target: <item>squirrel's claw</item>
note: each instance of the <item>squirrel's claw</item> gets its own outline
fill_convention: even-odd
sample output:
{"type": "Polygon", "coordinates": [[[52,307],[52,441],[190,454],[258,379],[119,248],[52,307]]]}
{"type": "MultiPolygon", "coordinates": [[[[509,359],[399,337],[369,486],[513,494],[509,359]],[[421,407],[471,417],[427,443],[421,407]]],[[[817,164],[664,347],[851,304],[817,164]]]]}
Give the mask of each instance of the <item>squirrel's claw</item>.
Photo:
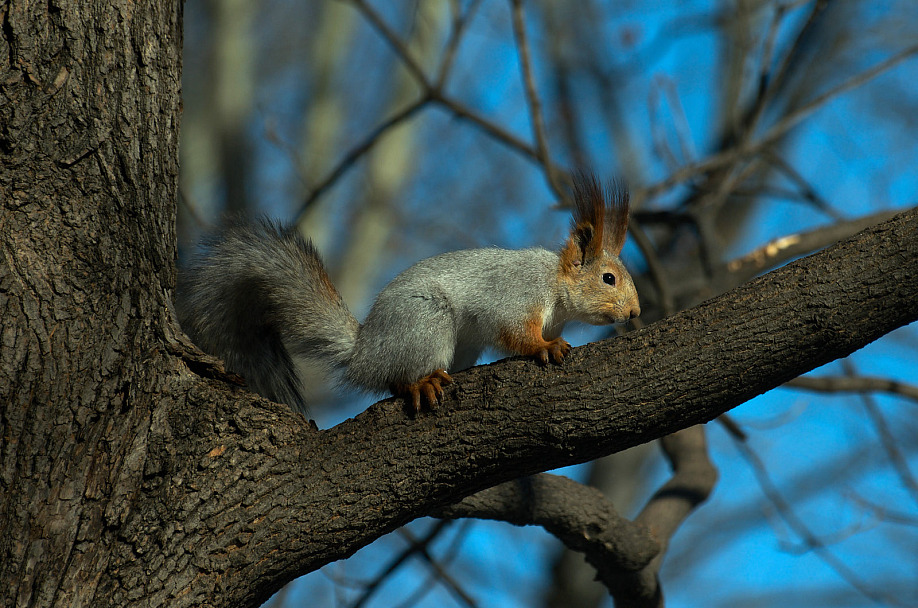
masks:
{"type": "Polygon", "coordinates": [[[443,386],[452,383],[452,379],[444,369],[438,369],[414,383],[403,385],[393,385],[392,392],[397,395],[404,397],[411,405],[415,413],[420,412],[422,405],[422,395],[424,401],[430,409],[434,409],[442,402],[443,386]]]}
{"type": "Polygon", "coordinates": [[[535,354],[538,360],[542,365],[546,365],[551,361],[557,364],[560,364],[572,348],[570,344],[562,338],[558,337],[546,343],[544,347],[535,354]]]}

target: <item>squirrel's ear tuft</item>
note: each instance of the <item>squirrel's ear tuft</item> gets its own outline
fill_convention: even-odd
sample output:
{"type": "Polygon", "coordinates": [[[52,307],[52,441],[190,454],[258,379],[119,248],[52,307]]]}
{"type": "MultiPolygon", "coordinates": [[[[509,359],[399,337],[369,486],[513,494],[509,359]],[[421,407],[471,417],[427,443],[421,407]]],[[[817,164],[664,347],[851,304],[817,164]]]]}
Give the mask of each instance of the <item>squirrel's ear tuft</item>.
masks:
{"type": "Polygon", "coordinates": [[[611,197],[606,215],[605,248],[616,255],[620,254],[624,245],[629,222],[630,195],[627,189],[619,182],[613,182],[610,187],[611,197]]]}
{"type": "Polygon", "coordinates": [[[585,260],[598,258],[602,256],[605,226],[604,218],[605,214],[605,194],[601,184],[593,174],[581,170],[573,176],[573,223],[571,235],[575,240],[585,260]]]}
{"type": "Polygon", "coordinates": [[[600,257],[604,250],[618,256],[623,248],[627,230],[629,210],[629,192],[619,183],[613,181],[606,190],[592,173],[581,171],[573,175],[574,210],[572,234],[580,236],[590,234],[590,244],[580,243],[586,257],[600,257]],[[591,231],[584,230],[587,226],[592,227],[591,231]]]}

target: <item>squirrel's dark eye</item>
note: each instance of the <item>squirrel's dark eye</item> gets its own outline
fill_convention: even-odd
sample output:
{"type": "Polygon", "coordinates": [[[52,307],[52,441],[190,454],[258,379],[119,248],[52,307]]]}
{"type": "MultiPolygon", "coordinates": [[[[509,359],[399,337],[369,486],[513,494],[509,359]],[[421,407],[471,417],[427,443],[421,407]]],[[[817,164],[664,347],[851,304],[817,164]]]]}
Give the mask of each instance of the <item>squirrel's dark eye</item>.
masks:
{"type": "Polygon", "coordinates": [[[616,278],[614,274],[612,273],[604,273],[602,277],[603,281],[607,284],[614,286],[616,283],[616,278]]]}

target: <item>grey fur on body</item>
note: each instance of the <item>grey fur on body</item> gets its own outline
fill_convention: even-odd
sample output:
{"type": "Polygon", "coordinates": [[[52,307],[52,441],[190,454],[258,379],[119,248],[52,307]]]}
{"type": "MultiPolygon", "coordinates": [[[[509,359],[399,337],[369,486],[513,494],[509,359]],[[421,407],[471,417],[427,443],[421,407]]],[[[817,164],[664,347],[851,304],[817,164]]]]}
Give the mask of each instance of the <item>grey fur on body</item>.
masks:
{"type": "MultiPolygon", "coordinates": [[[[375,390],[384,390],[391,384],[412,382],[436,369],[456,371],[473,366],[485,348],[498,346],[500,330],[518,325],[533,312],[531,308],[537,303],[546,310],[555,310],[552,294],[556,291],[548,278],[556,276],[559,258],[556,253],[540,248],[517,250],[485,248],[449,252],[420,261],[400,274],[381,291],[361,328],[345,378],[355,385],[375,390]]],[[[546,337],[550,339],[560,334],[564,321],[546,323],[546,337]]]]}

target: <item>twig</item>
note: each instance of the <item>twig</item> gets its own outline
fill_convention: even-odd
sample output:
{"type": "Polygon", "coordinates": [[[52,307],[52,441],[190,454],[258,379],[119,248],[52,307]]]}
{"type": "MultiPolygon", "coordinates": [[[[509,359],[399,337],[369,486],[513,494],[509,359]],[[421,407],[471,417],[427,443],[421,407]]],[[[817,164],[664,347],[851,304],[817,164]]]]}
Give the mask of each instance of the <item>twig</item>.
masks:
{"type": "Polygon", "coordinates": [[[662,97],[659,91],[662,86],[659,84],[660,78],[654,78],[651,83],[651,87],[647,94],[649,98],[647,102],[649,114],[649,121],[651,125],[651,140],[653,143],[653,148],[657,155],[670,171],[677,168],[680,164],[691,162],[691,158],[683,156],[681,163],[671,149],[668,143],[662,119],[659,114],[658,107],[662,105],[661,100],[662,97]]]}
{"type": "MultiPolygon", "coordinates": [[[[771,44],[767,45],[760,72],[759,89],[754,105],[746,125],[746,136],[751,137],[768,103],[777,93],[783,85],[789,70],[805,37],[809,33],[828,4],[827,0],[815,0],[806,21],[800,29],[773,77],[770,76],[771,54],[771,44]]],[[[776,33],[779,21],[793,5],[784,5],[777,8],[772,25],[772,29],[769,42],[773,44],[773,37],[776,33]]]]}
{"type": "Polygon", "coordinates": [[[632,218],[629,230],[644,258],[653,282],[659,293],[663,317],[676,313],[674,299],[665,270],[651,242],[640,223],[632,218]]]}
{"type": "Polygon", "coordinates": [[[539,154],[534,148],[524,141],[493,123],[469,110],[463,105],[445,96],[437,91],[431,91],[431,100],[449,111],[454,117],[468,121],[479,128],[484,132],[495,139],[520,153],[529,160],[540,162],[539,154]]]}
{"type": "MultiPolygon", "coordinates": [[[[418,553],[427,563],[435,577],[442,581],[459,602],[471,608],[476,608],[477,602],[462,587],[455,578],[446,571],[438,561],[434,559],[428,550],[426,543],[422,544],[417,541],[412,533],[406,528],[401,528],[400,533],[413,544],[417,544],[419,547],[418,553]]],[[[412,606],[428,591],[423,584],[419,589],[419,593],[414,594],[402,602],[402,606],[412,606]]]]}
{"type": "Polygon", "coordinates": [[[769,131],[756,141],[746,142],[708,157],[703,161],[683,167],[662,180],[643,189],[642,196],[652,197],[696,176],[711,172],[754,155],[769,146],[782,137],[801,121],[831,99],[863,84],[905,60],[918,53],[918,45],[913,45],[871,68],[851,78],[845,82],[816,97],[811,101],[786,116],[772,127],[769,131]]]}
{"type": "Polygon", "coordinates": [[[369,151],[386,132],[410,118],[425,105],[429,102],[430,98],[422,97],[385,121],[370,133],[366,138],[351,149],[337,164],[325,178],[311,190],[297,212],[296,221],[300,221],[310,206],[330,187],[362,156],[369,151]]]}
{"type": "MultiPolygon", "coordinates": [[[[471,526],[471,520],[465,520],[461,525],[460,529],[455,535],[441,557],[437,562],[431,562],[431,570],[429,574],[429,581],[438,576],[438,572],[442,571],[442,567],[452,562],[458,554],[460,547],[465,535],[471,526]]],[[[427,592],[430,586],[426,583],[419,586],[416,592],[405,598],[401,605],[406,607],[415,605],[427,592]]],[[[472,598],[463,592],[463,597],[469,600],[470,605],[474,605],[472,598]]],[[[402,528],[403,533],[407,532],[407,528],[402,528]]],[[[425,559],[430,556],[425,555],[425,559]]]]}
{"type": "MultiPolygon", "coordinates": [[[[728,262],[726,267],[731,276],[727,282],[731,285],[739,285],[764,271],[796,257],[818,250],[876,224],[887,220],[901,212],[900,210],[882,212],[851,220],[838,222],[827,226],[803,233],[787,235],[771,241],[742,257],[728,262]]],[[[788,385],[807,389],[806,383],[814,387],[813,379],[801,379],[792,380],[788,385]]],[[[813,387],[809,390],[819,390],[813,387]]]]}
{"type": "MultiPolygon", "coordinates": [[[[654,131],[657,131],[656,123],[662,123],[662,119],[656,119],[655,105],[666,103],[679,147],[679,151],[683,164],[690,162],[695,158],[695,152],[692,140],[691,129],[682,104],[673,82],[670,78],[658,76],[654,78],[652,82],[653,86],[650,91],[652,98],[650,104],[653,115],[650,120],[654,125],[654,131]]],[[[660,135],[660,146],[665,148],[666,155],[672,159],[673,163],[677,163],[675,154],[666,142],[665,135],[660,135]]]]}
{"type": "Polygon", "coordinates": [[[760,148],[775,141],[785,135],[788,131],[831,99],[860,86],[892,68],[907,59],[918,53],[918,44],[915,44],[896,54],[875,66],[856,75],[839,85],[818,96],[811,101],[792,112],[776,123],[756,145],[760,148]]]}
{"type": "Polygon", "coordinates": [[[853,502],[868,510],[878,519],[884,522],[899,525],[918,527],[918,518],[911,514],[905,512],[890,509],[886,506],[880,505],[861,496],[851,491],[850,496],[853,502]]]}
{"type": "Polygon", "coordinates": [[[447,520],[441,520],[429,530],[425,536],[419,540],[410,540],[411,544],[392,560],[366,587],[363,594],[351,605],[351,608],[358,608],[364,605],[379,588],[386,579],[408,559],[422,550],[440,534],[451,522],[447,520]]]}
{"type": "Polygon", "coordinates": [[[383,37],[417,81],[425,93],[433,88],[423,70],[398,35],[389,27],[378,13],[363,0],[350,0],[366,17],[374,27],[383,37]]]}
{"type": "Polygon", "coordinates": [[[443,58],[438,70],[437,76],[433,88],[438,91],[442,89],[449,74],[452,68],[461,38],[467,25],[480,5],[481,0],[472,0],[467,8],[465,13],[458,16],[453,19],[450,37],[445,48],[443,58]]]}
{"type": "Polygon", "coordinates": [[[818,210],[837,220],[842,219],[841,215],[824,199],[820,196],[805,178],[790,164],[782,157],[774,151],[766,151],[764,155],[765,159],[769,162],[797,186],[800,192],[800,196],[818,210]]]}
{"type": "Polygon", "coordinates": [[[723,414],[716,419],[733,438],[742,441],[747,441],[748,436],[741,426],[736,421],[733,417],[728,414],[723,414]]]}
{"type": "Polygon", "coordinates": [[[764,98],[770,78],[771,68],[774,57],[775,41],[782,21],[786,15],[789,7],[785,4],[778,4],[774,8],[771,22],[763,44],[762,56],[759,69],[757,103],[764,98]]]}
{"type": "MultiPolygon", "coordinates": [[[[918,504],[918,484],[908,465],[907,459],[903,456],[896,443],[896,439],[890,429],[872,394],[861,392],[860,396],[866,411],[878,434],[882,446],[889,460],[901,481],[904,488],[914,501],[918,504]]],[[[856,378],[856,370],[853,361],[849,358],[843,360],[842,364],[846,374],[852,378],[856,378]]]]}
{"type": "Polygon", "coordinates": [[[913,385],[881,377],[857,376],[801,376],[786,383],[785,387],[824,393],[852,392],[859,393],[878,392],[890,394],[906,398],[918,403],[918,386],[913,385]]]}
{"type": "Polygon", "coordinates": [[[872,601],[879,604],[902,605],[884,592],[874,590],[865,585],[851,569],[833,554],[797,515],[774,484],[764,464],[746,441],[741,441],[734,438],[734,443],[751,467],[762,491],[775,508],[780,517],[787,525],[816,555],[822,561],[853,588],[872,601]]]}
{"type": "MultiPolygon", "coordinates": [[[[373,8],[363,0],[350,0],[387,42],[417,81],[423,93],[420,98],[384,122],[345,155],[324,179],[319,182],[307,195],[296,215],[297,220],[301,219],[306,210],[329,188],[361,157],[373,147],[378,139],[389,130],[412,116],[430,101],[444,108],[457,118],[468,121],[488,135],[526,157],[541,164],[546,173],[551,188],[560,199],[564,197],[557,176],[561,170],[553,164],[548,156],[547,147],[541,127],[541,116],[539,101],[530,82],[527,83],[527,98],[530,102],[538,148],[536,149],[496,124],[478,115],[443,93],[443,87],[451,67],[465,25],[481,0],[473,0],[464,17],[455,20],[452,34],[439,70],[436,85],[432,85],[420,66],[404,43],[373,8]]],[[[527,56],[522,60],[524,75],[529,74],[531,79],[531,70],[528,66],[528,49],[524,48],[527,56]]]]}
{"type": "Polygon", "coordinates": [[[559,199],[568,198],[558,180],[551,162],[543,117],[541,101],[536,90],[533,73],[528,41],[526,36],[522,0],[511,0],[512,6],[512,17],[514,36],[517,44],[520,60],[520,68],[522,73],[525,89],[525,95],[529,109],[538,160],[543,164],[549,187],[559,199]]]}

